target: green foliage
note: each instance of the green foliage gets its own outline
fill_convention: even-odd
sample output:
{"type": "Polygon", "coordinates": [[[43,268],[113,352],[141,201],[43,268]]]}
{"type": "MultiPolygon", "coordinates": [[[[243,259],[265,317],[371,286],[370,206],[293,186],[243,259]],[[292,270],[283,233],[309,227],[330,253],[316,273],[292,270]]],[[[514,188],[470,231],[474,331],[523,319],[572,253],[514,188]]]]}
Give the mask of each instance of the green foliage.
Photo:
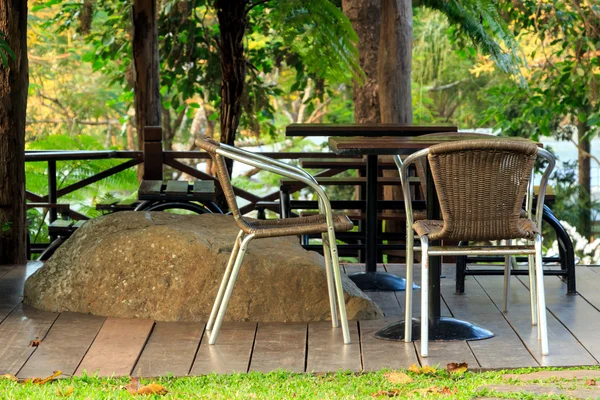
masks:
{"type": "Polygon", "coordinates": [[[486,0],[474,0],[464,1],[452,0],[448,1],[438,0],[429,0],[423,3],[429,7],[443,12],[451,23],[457,28],[457,32],[467,36],[478,46],[483,53],[488,54],[495,60],[499,68],[507,72],[518,74],[518,68],[522,62],[521,58],[518,54],[518,46],[511,31],[499,14],[497,2],[486,0]]]}

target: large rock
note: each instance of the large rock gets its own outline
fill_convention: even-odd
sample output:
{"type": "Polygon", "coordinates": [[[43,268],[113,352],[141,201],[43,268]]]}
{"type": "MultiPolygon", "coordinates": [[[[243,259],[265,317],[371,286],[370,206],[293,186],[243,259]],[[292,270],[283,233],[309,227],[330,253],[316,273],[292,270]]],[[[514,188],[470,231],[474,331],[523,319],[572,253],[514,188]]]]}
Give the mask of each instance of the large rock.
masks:
{"type": "MultiPolygon", "coordinates": [[[[105,316],[147,318],[163,321],[207,321],[238,230],[232,217],[220,215],[179,215],[160,212],[119,212],[89,221],[61,246],[45,265],[27,280],[25,286],[25,303],[40,309],[52,311],[72,311],[105,316]]],[[[296,237],[253,240],[250,244],[226,314],[226,320],[245,321],[314,321],[330,319],[327,287],[323,256],[304,250],[296,237]]],[[[382,311],[343,274],[343,282],[349,319],[374,319],[382,316],[382,311]]]]}

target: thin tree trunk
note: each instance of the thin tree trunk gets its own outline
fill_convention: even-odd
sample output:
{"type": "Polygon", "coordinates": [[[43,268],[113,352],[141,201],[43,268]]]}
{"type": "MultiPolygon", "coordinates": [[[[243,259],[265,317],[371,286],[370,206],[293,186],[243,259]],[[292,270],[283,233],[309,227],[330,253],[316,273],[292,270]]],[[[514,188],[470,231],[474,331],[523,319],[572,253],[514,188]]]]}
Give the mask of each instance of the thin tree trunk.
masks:
{"type": "Polygon", "coordinates": [[[412,0],[382,0],[381,14],[382,20],[378,59],[378,80],[386,84],[379,87],[379,94],[381,118],[382,123],[396,123],[409,124],[413,122],[412,109],[411,82],[412,48],[412,0]]]}
{"type": "MultiPolygon", "coordinates": [[[[412,108],[411,81],[412,51],[412,0],[381,0],[381,12],[382,18],[378,57],[378,81],[386,83],[379,86],[379,94],[381,123],[394,123],[409,124],[413,123],[412,108]]],[[[383,199],[388,200],[403,200],[403,195],[400,187],[386,186],[383,191],[383,199]]],[[[399,221],[386,220],[385,231],[395,233],[403,232],[405,228],[404,223],[399,221]]],[[[405,254],[399,252],[389,252],[388,257],[388,262],[400,262],[404,260],[396,256],[405,254]]],[[[383,176],[399,176],[397,171],[388,170],[383,172],[383,176]]]]}
{"type": "MultiPolygon", "coordinates": [[[[132,9],[133,21],[133,58],[135,83],[134,92],[137,138],[138,136],[138,149],[143,149],[144,141],[144,126],[161,126],[161,111],[160,92],[157,17],[157,10],[155,0],[134,0],[132,9]]],[[[143,170],[138,169],[138,177],[143,170]]]]}
{"type": "Polygon", "coordinates": [[[585,122],[580,122],[577,124],[578,130],[578,137],[579,141],[578,150],[578,174],[579,192],[578,196],[581,209],[579,215],[579,225],[582,235],[587,238],[591,238],[591,213],[590,208],[591,204],[590,200],[591,188],[591,158],[587,155],[591,153],[591,143],[590,138],[586,136],[589,128],[585,122]]]}
{"type": "MultiPolygon", "coordinates": [[[[220,142],[233,146],[240,119],[242,100],[246,74],[246,64],[243,41],[248,23],[246,4],[249,2],[245,0],[215,0],[214,4],[219,22],[220,38],[219,44],[220,48],[220,64],[222,73],[220,115],[220,142]]],[[[219,189],[216,194],[216,202],[221,208],[226,207],[226,202],[223,194],[219,189]]],[[[227,166],[230,176],[232,171],[233,161],[227,159],[227,166]]]]}
{"type": "Polygon", "coordinates": [[[24,163],[26,112],[29,77],[28,72],[27,45],[27,1],[19,0],[0,0],[0,31],[5,33],[8,46],[15,52],[16,60],[9,59],[7,66],[0,66],[0,264],[20,264],[26,262],[27,231],[25,227],[26,214],[25,209],[25,178],[24,163]]]}
{"type": "Polygon", "coordinates": [[[353,88],[354,118],[356,123],[381,123],[378,87],[378,74],[377,70],[380,32],[381,24],[381,0],[342,0],[342,6],[345,14],[351,22],[358,36],[359,63],[366,76],[363,86],[355,84],[353,88]]]}

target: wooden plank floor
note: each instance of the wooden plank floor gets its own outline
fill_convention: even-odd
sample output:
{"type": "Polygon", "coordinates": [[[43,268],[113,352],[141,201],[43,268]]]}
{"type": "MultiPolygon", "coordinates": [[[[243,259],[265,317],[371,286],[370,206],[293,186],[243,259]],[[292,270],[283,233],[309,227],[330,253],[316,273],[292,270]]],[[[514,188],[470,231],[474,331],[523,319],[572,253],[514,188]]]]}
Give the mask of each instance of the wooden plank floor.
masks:
{"type": "MultiPolygon", "coordinates": [[[[0,374],[11,373],[21,377],[46,376],[59,369],[66,375],[89,373],[104,375],[134,375],[147,377],[170,374],[176,376],[255,371],[266,372],[280,369],[296,372],[371,371],[383,368],[406,368],[412,364],[431,365],[467,361],[472,369],[496,369],[538,366],[598,365],[600,358],[600,343],[597,339],[600,328],[600,267],[577,267],[579,295],[566,296],[566,285],[556,277],[545,277],[550,343],[550,356],[541,357],[535,329],[530,322],[528,279],[513,277],[511,287],[511,305],[508,313],[502,313],[503,280],[501,276],[467,277],[465,295],[454,295],[454,266],[444,265],[442,314],[478,324],[494,332],[495,337],[489,340],[430,343],[430,357],[422,358],[418,355],[419,342],[411,343],[384,341],[374,338],[374,332],[404,317],[404,292],[367,292],[386,314],[383,320],[349,322],[353,344],[344,346],[340,329],[332,328],[330,322],[296,323],[224,323],[217,345],[209,347],[203,323],[180,323],[98,317],[68,312],[61,314],[36,310],[22,304],[23,286],[25,279],[40,267],[40,262],[18,266],[0,266],[0,374]],[[30,340],[41,340],[39,347],[30,347],[30,340]]],[[[379,265],[381,270],[404,276],[404,265],[379,265]]],[[[418,316],[420,291],[416,289],[413,308],[414,316],[418,316]]],[[[348,274],[362,269],[358,265],[345,265],[348,274]]],[[[418,264],[415,269],[415,279],[419,282],[420,272],[418,264]]]]}

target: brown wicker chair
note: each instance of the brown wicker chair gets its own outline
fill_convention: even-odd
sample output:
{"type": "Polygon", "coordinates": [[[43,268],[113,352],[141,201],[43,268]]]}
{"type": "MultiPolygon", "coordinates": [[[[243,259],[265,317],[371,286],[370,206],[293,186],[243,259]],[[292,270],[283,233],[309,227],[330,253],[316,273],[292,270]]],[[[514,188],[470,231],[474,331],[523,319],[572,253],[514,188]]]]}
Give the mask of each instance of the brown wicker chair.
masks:
{"type": "Polygon", "coordinates": [[[212,310],[206,329],[211,332],[208,344],[215,344],[248,244],[252,239],[322,233],[323,247],[333,328],[339,326],[337,310],[338,305],[341,321],[344,343],[351,343],[349,331],[336,244],[335,231],[347,231],[353,229],[353,224],[346,215],[333,215],[328,197],[313,177],[302,169],[256,154],[225,145],[208,138],[196,140],[196,145],[209,153],[216,167],[218,179],[233,217],[240,229],[212,310]],[[228,158],[239,162],[303,182],[314,190],[319,198],[319,214],[306,217],[269,220],[257,220],[241,215],[225,163],[224,158],[228,158]]]}
{"type": "MultiPolygon", "coordinates": [[[[442,212],[442,220],[428,220],[414,221],[411,203],[406,201],[407,225],[407,282],[413,282],[413,271],[414,231],[420,237],[422,254],[421,311],[421,356],[426,357],[428,353],[428,255],[505,255],[507,264],[511,255],[528,254],[530,262],[530,277],[532,300],[532,323],[538,326],[538,337],[541,341],[542,355],[548,355],[547,325],[543,279],[540,228],[547,182],[555,163],[551,154],[530,141],[501,139],[497,138],[458,141],[439,144],[413,154],[402,163],[400,173],[405,198],[410,198],[410,186],[408,182],[408,166],[427,157],[434,180],[442,212]],[[548,162],[540,186],[535,223],[531,218],[531,202],[527,201],[527,215],[523,215],[522,206],[529,184],[535,160],[539,155],[548,162]],[[513,239],[523,239],[534,244],[518,245],[453,247],[449,246],[429,246],[429,240],[478,241],[509,241],[513,239]]],[[[406,297],[405,321],[412,320],[412,285],[407,284],[406,297]]],[[[405,341],[412,340],[411,323],[405,323],[405,341]]],[[[505,286],[509,281],[509,271],[505,271],[505,286]]]]}

